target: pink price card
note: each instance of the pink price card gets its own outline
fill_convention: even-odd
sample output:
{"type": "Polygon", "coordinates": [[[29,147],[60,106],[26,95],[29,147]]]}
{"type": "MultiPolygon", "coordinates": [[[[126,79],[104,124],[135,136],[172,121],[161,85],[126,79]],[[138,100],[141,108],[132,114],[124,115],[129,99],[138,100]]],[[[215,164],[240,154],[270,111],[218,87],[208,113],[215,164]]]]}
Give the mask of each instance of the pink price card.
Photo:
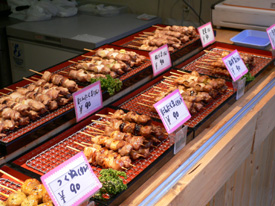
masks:
{"type": "Polygon", "coordinates": [[[55,205],[69,206],[73,205],[77,206],[89,198],[103,186],[94,173],[83,152],[80,152],[68,160],[47,173],[40,178],[42,182],[50,196],[54,204],[55,205]]]}
{"type": "Polygon", "coordinates": [[[247,73],[248,73],[248,70],[242,59],[239,54],[237,50],[235,50],[228,55],[222,59],[233,80],[234,82],[241,78],[243,76],[247,73]]]}
{"type": "Polygon", "coordinates": [[[153,70],[153,75],[156,76],[164,71],[168,69],[172,66],[169,50],[167,44],[164,45],[155,50],[150,52],[149,55],[150,57],[153,70]]]}
{"type": "Polygon", "coordinates": [[[198,31],[200,35],[201,43],[202,41],[202,46],[205,47],[209,45],[214,42],[215,42],[215,38],[213,29],[212,24],[213,23],[209,22],[205,24],[199,27],[198,26],[198,31]]]}
{"type": "Polygon", "coordinates": [[[85,118],[101,108],[102,108],[103,103],[102,102],[102,97],[101,86],[100,81],[98,81],[74,93],[73,94],[74,105],[76,117],[77,122],[85,118]]]}
{"type": "Polygon", "coordinates": [[[173,132],[191,118],[191,116],[180,93],[178,89],[177,89],[155,104],[154,105],[165,127],[168,134],[170,134],[173,132]]]}
{"type": "Polygon", "coordinates": [[[267,33],[271,43],[272,49],[275,50],[275,24],[273,24],[273,25],[266,29],[267,33]]]}

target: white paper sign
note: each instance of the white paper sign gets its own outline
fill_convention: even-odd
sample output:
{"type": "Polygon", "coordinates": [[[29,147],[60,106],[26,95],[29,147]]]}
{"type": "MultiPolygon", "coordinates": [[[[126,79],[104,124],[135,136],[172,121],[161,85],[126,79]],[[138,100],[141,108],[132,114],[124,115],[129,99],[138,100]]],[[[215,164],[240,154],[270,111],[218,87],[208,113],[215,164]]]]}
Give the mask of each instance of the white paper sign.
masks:
{"type": "Polygon", "coordinates": [[[209,23],[203,25],[199,27],[198,26],[198,31],[200,35],[201,43],[202,41],[202,46],[205,47],[214,42],[215,40],[214,32],[212,26],[211,22],[207,22],[209,23]]]}
{"type": "Polygon", "coordinates": [[[233,81],[237,81],[239,79],[248,72],[248,70],[242,59],[239,54],[237,50],[235,50],[228,55],[222,59],[233,80],[233,81]]]}
{"type": "Polygon", "coordinates": [[[188,120],[192,117],[191,116],[178,89],[173,92],[155,104],[154,105],[165,127],[168,134],[172,133],[174,131],[181,126],[188,120]]]}
{"type": "Polygon", "coordinates": [[[102,97],[101,86],[100,81],[98,81],[74,93],[73,94],[75,112],[76,116],[76,120],[79,121],[85,118],[102,107],[102,97]]]}
{"type": "Polygon", "coordinates": [[[99,190],[102,186],[102,185],[94,173],[83,152],[81,152],[76,155],[41,177],[41,179],[52,200],[56,206],[65,206],[78,205],[86,200],[99,190]]]}
{"type": "Polygon", "coordinates": [[[275,24],[273,25],[268,28],[266,29],[268,30],[266,30],[270,40],[271,44],[273,50],[275,50],[275,24]]]}
{"type": "Polygon", "coordinates": [[[150,57],[153,70],[153,75],[155,76],[168,69],[172,66],[169,50],[167,45],[168,44],[164,45],[155,50],[150,52],[149,55],[150,57]]]}

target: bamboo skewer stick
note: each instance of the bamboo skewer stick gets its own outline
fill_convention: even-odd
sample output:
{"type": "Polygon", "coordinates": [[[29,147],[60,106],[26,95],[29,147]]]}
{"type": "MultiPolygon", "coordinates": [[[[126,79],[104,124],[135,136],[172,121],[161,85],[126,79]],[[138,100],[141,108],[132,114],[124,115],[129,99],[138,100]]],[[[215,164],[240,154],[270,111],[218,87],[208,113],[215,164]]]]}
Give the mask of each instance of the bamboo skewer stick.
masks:
{"type": "Polygon", "coordinates": [[[170,73],[178,76],[183,76],[181,74],[173,72],[170,72],[170,73]]]}
{"type": "Polygon", "coordinates": [[[155,102],[150,100],[144,99],[142,99],[143,101],[153,103],[154,105],[155,102]]]}
{"type": "Polygon", "coordinates": [[[68,60],[68,62],[76,64],[79,62],[71,61],[73,60],[68,60]]]}
{"type": "Polygon", "coordinates": [[[185,74],[189,74],[189,73],[181,70],[177,70],[177,72],[184,73],[185,74]]]}
{"type": "Polygon", "coordinates": [[[99,124],[107,125],[105,124],[110,124],[110,123],[96,120],[93,120],[91,121],[99,124]]]}
{"type": "Polygon", "coordinates": [[[99,131],[103,133],[104,133],[104,131],[96,128],[95,127],[87,126],[89,128],[93,129],[97,131],[99,131]]]}
{"type": "Polygon", "coordinates": [[[14,90],[4,87],[4,89],[9,91],[13,92],[14,90]]]}
{"type": "Polygon", "coordinates": [[[83,132],[79,132],[82,134],[84,134],[91,137],[95,137],[96,136],[83,132]]]}
{"type": "Polygon", "coordinates": [[[138,102],[137,104],[147,107],[151,108],[151,106],[138,102]]]}
{"type": "Polygon", "coordinates": [[[85,51],[95,52],[95,50],[84,48],[85,51]]]}
{"type": "Polygon", "coordinates": [[[151,98],[155,98],[153,97],[145,94],[142,94],[140,95],[146,97],[151,98]]]}
{"type": "Polygon", "coordinates": [[[171,82],[175,82],[174,81],[169,79],[165,79],[165,81],[171,82]]]}
{"type": "Polygon", "coordinates": [[[9,174],[2,170],[0,170],[1,173],[9,177],[18,182],[22,184],[24,184],[24,182],[13,176],[9,174]]]}
{"type": "Polygon", "coordinates": [[[84,142],[81,142],[81,144],[88,145],[88,146],[92,146],[92,144],[84,142]]]}
{"type": "Polygon", "coordinates": [[[74,142],[74,143],[80,146],[85,147],[86,147],[86,146],[82,144],[75,141],[74,142]]]}
{"type": "Polygon", "coordinates": [[[0,94],[4,95],[5,96],[9,95],[2,92],[0,92],[0,94]]]}
{"type": "Polygon", "coordinates": [[[161,83],[162,83],[170,87],[171,87],[175,86],[166,82],[162,81],[161,83]]]}
{"type": "Polygon", "coordinates": [[[10,196],[2,192],[0,192],[1,195],[7,198],[10,196]]]}
{"type": "Polygon", "coordinates": [[[88,131],[86,132],[91,133],[93,133],[98,135],[102,135],[104,133],[100,132],[88,131]]]}
{"type": "Polygon", "coordinates": [[[36,81],[30,79],[25,77],[23,77],[23,79],[29,81],[33,83],[36,83],[36,81]]]}
{"type": "Polygon", "coordinates": [[[34,77],[30,77],[36,80],[39,80],[41,78],[34,77]]]}
{"type": "Polygon", "coordinates": [[[148,93],[149,94],[154,96],[158,96],[160,94],[148,93]]]}
{"type": "Polygon", "coordinates": [[[28,70],[32,72],[33,72],[42,76],[43,74],[40,72],[30,69],[28,70]]]}
{"type": "Polygon", "coordinates": [[[80,152],[82,150],[79,150],[70,146],[65,146],[68,148],[75,151],[80,152]]]}
{"type": "Polygon", "coordinates": [[[104,117],[107,118],[111,118],[107,116],[109,115],[100,114],[96,114],[96,116],[104,117]]]}
{"type": "Polygon", "coordinates": [[[0,187],[4,188],[5,189],[9,190],[13,192],[15,192],[17,191],[4,185],[1,185],[0,183],[0,187]]]}

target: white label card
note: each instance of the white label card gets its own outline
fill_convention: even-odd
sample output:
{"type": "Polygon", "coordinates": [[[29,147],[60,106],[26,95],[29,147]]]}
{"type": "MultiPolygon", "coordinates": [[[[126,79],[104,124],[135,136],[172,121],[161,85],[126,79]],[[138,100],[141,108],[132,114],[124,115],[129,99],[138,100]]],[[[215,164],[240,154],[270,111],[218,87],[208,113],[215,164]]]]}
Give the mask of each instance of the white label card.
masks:
{"type": "Polygon", "coordinates": [[[76,120],[79,121],[85,118],[90,115],[94,112],[101,108],[102,108],[102,97],[101,86],[100,81],[98,81],[74,93],[73,94],[75,112],[76,116],[76,120]]]}
{"type": "Polygon", "coordinates": [[[173,132],[178,128],[184,124],[185,122],[191,118],[191,116],[186,106],[178,89],[173,92],[155,104],[154,105],[168,133],[169,134],[173,132]]]}
{"type": "Polygon", "coordinates": [[[237,50],[235,50],[228,55],[222,59],[233,80],[234,81],[236,81],[246,74],[248,71],[248,70],[242,59],[239,54],[237,50]]]}
{"type": "Polygon", "coordinates": [[[275,50],[275,24],[273,25],[268,28],[266,29],[268,30],[266,30],[270,40],[271,44],[273,50],[275,50]]]}
{"type": "Polygon", "coordinates": [[[244,78],[242,78],[238,80],[235,82],[233,82],[234,89],[237,90],[236,96],[236,100],[240,99],[244,94],[245,90],[246,80],[245,76],[244,78]]]}
{"type": "Polygon", "coordinates": [[[184,126],[177,129],[177,130],[170,134],[169,135],[170,141],[174,143],[174,154],[177,154],[186,144],[187,135],[187,131],[188,127],[186,126],[184,126]]]}
{"type": "Polygon", "coordinates": [[[215,38],[214,33],[211,22],[209,22],[205,24],[199,27],[198,26],[198,31],[200,35],[201,43],[202,41],[202,46],[205,47],[209,45],[215,41],[215,38]]]}
{"type": "Polygon", "coordinates": [[[52,170],[41,177],[41,179],[44,185],[55,205],[65,206],[78,205],[86,200],[90,197],[102,187],[102,185],[94,173],[83,152],[82,151],[68,160],[52,170]]]}
{"type": "Polygon", "coordinates": [[[166,44],[149,53],[153,70],[153,75],[156,76],[164,71],[168,69],[172,66],[169,50],[167,44],[166,44]]]}

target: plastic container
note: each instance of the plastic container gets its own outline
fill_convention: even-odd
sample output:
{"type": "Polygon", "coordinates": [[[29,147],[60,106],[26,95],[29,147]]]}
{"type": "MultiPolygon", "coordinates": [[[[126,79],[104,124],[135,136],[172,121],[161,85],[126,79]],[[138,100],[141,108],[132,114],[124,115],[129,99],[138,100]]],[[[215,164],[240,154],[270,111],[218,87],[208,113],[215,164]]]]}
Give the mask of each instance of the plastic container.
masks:
{"type": "Polygon", "coordinates": [[[79,13],[81,13],[85,14],[98,16],[109,17],[118,15],[122,13],[126,13],[127,9],[127,7],[126,6],[114,5],[109,5],[93,3],[89,3],[91,4],[87,4],[79,6],[78,11],[79,9],[79,13]]]}
{"type": "Polygon", "coordinates": [[[250,47],[252,48],[263,49],[269,45],[270,43],[270,41],[267,33],[263,31],[251,30],[244,30],[237,35],[230,39],[235,44],[237,45],[250,47]]]}

